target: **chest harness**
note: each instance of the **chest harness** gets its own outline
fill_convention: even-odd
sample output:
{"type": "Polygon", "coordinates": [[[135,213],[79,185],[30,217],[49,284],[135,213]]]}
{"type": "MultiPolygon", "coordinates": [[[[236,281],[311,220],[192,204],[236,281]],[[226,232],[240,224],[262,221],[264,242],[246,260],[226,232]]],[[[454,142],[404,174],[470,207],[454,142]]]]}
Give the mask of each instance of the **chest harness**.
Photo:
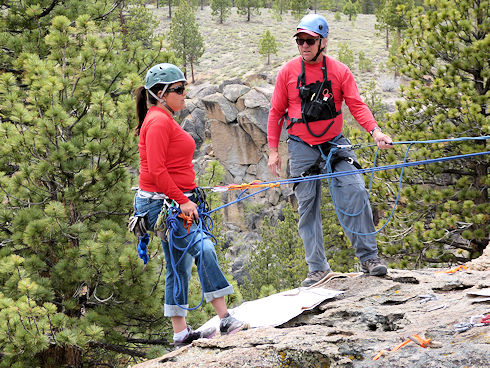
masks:
{"type": "Polygon", "coordinates": [[[298,76],[296,88],[299,90],[299,95],[301,102],[301,110],[302,118],[292,118],[284,117],[291,122],[287,126],[287,130],[297,123],[304,123],[309,133],[315,137],[320,137],[327,133],[333,124],[335,117],[341,114],[341,110],[336,110],[331,81],[327,79],[327,74],[326,57],[323,56],[322,66],[323,80],[314,83],[306,84],[305,65],[304,60],[301,61],[301,72],[298,76]],[[319,134],[313,133],[309,124],[313,123],[320,120],[329,120],[332,119],[323,132],[319,134]]]}

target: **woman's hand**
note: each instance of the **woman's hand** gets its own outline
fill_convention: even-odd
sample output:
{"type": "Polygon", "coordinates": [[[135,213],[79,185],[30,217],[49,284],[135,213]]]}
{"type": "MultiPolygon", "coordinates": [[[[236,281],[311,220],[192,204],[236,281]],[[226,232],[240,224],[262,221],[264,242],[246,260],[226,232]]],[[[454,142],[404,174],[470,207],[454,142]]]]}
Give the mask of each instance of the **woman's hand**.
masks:
{"type": "Polygon", "coordinates": [[[197,209],[197,204],[189,200],[183,204],[180,204],[180,209],[183,214],[192,218],[197,222],[199,218],[199,215],[197,209]]]}

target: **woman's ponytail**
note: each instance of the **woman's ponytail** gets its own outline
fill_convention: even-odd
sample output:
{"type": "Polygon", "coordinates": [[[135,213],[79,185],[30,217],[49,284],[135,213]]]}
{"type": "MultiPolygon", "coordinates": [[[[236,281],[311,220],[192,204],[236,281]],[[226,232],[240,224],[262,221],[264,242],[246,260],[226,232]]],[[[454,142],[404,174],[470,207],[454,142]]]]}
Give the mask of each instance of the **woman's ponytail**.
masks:
{"type": "Polygon", "coordinates": [[[147,92],[144,86],[140,86],[142,87],[138,87],[135,93],[136,95],[136,110],[138,122],[138,124],[134,131],[136,136],[139,136],[142,125],[148,110],[147,99],[147,92]]]}

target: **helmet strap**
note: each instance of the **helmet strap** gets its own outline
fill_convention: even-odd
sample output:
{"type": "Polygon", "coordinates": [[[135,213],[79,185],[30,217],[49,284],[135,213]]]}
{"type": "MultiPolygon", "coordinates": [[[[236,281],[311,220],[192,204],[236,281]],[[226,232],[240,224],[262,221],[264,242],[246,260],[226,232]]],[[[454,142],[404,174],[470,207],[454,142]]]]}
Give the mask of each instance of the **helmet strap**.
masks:
{"type": "MultiPolygon", "coordinates": [[[[171,114],[173,115],[175,112],[174,110],[170,108],[166,102],[162,99],[160,98],[149,89],[148,88],[147,92],[151,95],[167,109],[168,109],[171,114]]],[[[162,95],[164,94],[167,89],[169,85],[167,83],[162,91],[162,95]]]]}
{"type": "Polygon", "coordinates": [[[320,42],[319,43],[318,50],[315,56],[312,60],[312,61],[316,61],[318,57],[325,49],[325,47],[321,47],[321,41],[323,38],[323,37],[319,40],[320,42]]]}

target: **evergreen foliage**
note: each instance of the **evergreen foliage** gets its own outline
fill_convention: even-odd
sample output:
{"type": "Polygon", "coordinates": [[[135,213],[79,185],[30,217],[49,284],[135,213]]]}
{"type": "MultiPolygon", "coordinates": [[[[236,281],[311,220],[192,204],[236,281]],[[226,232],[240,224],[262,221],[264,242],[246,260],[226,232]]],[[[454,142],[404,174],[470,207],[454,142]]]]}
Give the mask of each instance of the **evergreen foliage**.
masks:
{"type": "MultiPolygon", "coordinates": [[[[408,22],[407,35],[400,48],[401,56],[395,60],[399,65],[401,73],[412,80],[409,85],[401,89],[404,100],[397,103],[397,112],[390,116],[388,125],[398,140],[420,140],[468,136],[488,135],[490,131],[488,116],[489,72],[489,33],[488,2],[473,0],[452,0],[434,1],[425,1],[425,9],[420,7],[414,10],[408,22]]],[[[406,171],[401,200],[394,219],[384,238],[383,253],[391,255],[406,265],[422,266],[433,263],[466,261],[479,256],[488,243],[490,206],[488,202],[488,156],[467,160],[460,160],[414,168],[406,171]]],[[[443,144],[413,147],[410,160],[418,160],[488,150],[488,141],[475,141],[466,143],[443,144]]],[[[394,183],[397,179],[391,171],[381,175],[385,182],[394,183]]],[[[390,161],[394,159],[394,153],[387,152],[385,158],[390,161]]],[[[378,194],[383,198],[387,193],[387,189],[378,194]]]]}
{"type": "Polygon", "coordinates": [[[360,72],[371,72],[373,69],[373,65],[371,59],[367,58],[362,50],[358,54],[359,64],[358,64],[360,72]]]}
{"type": "Polygon", "coordinates": [[[278,20],[282,20],[282,16],[283,14],[288,12],[289,6],[289,0],[273,0],[272,7],[272,8],[276,15],[278,20]]]}
{"type": "Polygon", "coordinates": [[[181,58],[184,73],[187,78],[187,66],[188,64],[191,68],[192,83],[195,81],[194,74],[194,65],[198,63],[198,60],[204,52],[204,42],[198,26],[193,8],[188,0],[181,0],[178,8],[170,24],[170,30],[169,37],[171,45],[177,56],[181,58]]]}
{"type": "Polygon", "coordinates": [[[260,15],[260,8],[264,6],[264,1],[262,0],[235,0],[234,3],[237,8],[237,13],[241,15],[247,15],[247,21],[249,22],[251,19],[251,15],[253,14],[260,15]]]}
{"type": "MultiPolygon", "coordinates": [[[[1,38],[10,51],[2,55],[0,82],[0,190],[2,194],[0,208],[0,367],[45,367],[62,366],[85,367],[120,364],[137,357],[151,357],[168,344],[165,335],[169,328],[168,319],[163,319],[163,284],[159,279],[164,269],[163,258],[154,256],[156,246],[150,245],[151,261],[145,268],[137,256],[134,237],[128,238],[126,227],[127,218],[132,209],[131,176],[127,168],[137,165],[137,139],[132,135],[135,124],[133,91],[141,82],[141,75],[147,67],[157,62],[174,61],[173,56],[161,52],[162,41],[153,38],[131,18],[137,2],[124,1],[133,9],[118,8],[119,1],[55,1],[35,1],[13,2],[1,12],[1,38]]],[[[150,24],[142,9],[140,23],[150,24]]]]}
{"type": "Polygon", "coordinates": [[[291,0],[290,5],[291,9],[291,13],[296,19],[300,20],[304,15],[308,13],[308,10],[310,6],[311,2],[310,0],[291,0]]]}
{"type": "Polygon", "coordinates": [[[231,0],[211,0],[211,3],[212,15],[218,18],[219,19],[219,23],[222,24],[225,19],[229,16],[231,12],[231,8],[232,4],[231,0]]]}
{"type": "Polygon", "coordinates": [[[333,12],[338,12],[342,11],[343,7],[345,4],[346,0],[331,0],[329,4],[329,8],[328,9],[333,12]]]}
{"type": "Polygon", "coordinates": [[[339,47],[338,56],[338,60],[343,63],[345,64],[351,69],[353,68],[354,60],[354,54],[352,50],[346,42],[342,42],[339,47]]]}
{"type": "Polygon", "coordinates": [[[256,250],[250,255],[250,262],[248,266],[249,274],[249,279],[242,287],[242,293],[247,300],[255,299],[259,297],[270,295],[276,292],[293,288],[297,286],[299,280],[305,277],[308,270],[304,257],[304,250],[302,241],[297,232],[297,224],[299,216],[289,203],[283,210],[284,219],[276,224],[272,223],[270,218],[265,218],[261,230],[262,240],[256,246],[256,250]]]}
{"type": "Polygon", "coordinates": [[[345,4],[342,10],[344,14],[349,16],[349,20],[350,22],[354,16],[354,18],[361,12],[360,5],[357,1],[348,0],[345,4]]]}
{"type": "Polygon", "coordinates": [[[277,56],[277,43],[275,38],[269,30],[266,30],[263,34],[259,42],[259,53],[262,55],[267,55],[267,65],[271,64],[270,63],[270,55],[272,54],[276,54],[277,56]]]}

